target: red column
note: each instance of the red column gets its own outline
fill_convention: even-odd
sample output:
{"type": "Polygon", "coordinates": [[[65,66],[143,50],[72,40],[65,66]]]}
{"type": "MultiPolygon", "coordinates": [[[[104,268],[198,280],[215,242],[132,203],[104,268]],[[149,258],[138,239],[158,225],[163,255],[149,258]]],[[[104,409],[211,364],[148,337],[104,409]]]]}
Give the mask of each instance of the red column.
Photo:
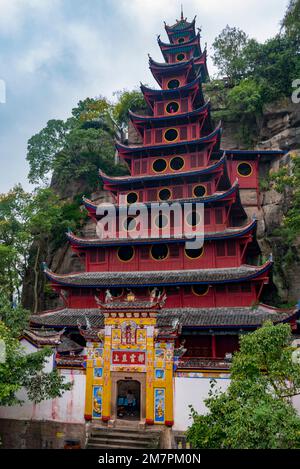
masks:
{"type": "Polygon", "coordinates": [[[212,358],[217,358],[216,349],[216,336],[214,335],[211,336],[212,340],[212,358]]]}

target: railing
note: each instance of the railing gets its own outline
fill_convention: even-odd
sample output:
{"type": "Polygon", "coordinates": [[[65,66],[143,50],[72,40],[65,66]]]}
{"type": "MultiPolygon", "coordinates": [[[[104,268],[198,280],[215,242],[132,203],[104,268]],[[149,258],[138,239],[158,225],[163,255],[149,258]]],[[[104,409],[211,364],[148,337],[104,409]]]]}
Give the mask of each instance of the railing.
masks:
{"type": "Polygon", "coordinates": [[[179,360],[177,369],[183,368],[188,369],[196,369],[200,368],[215,369],[222,369],[227,370],[230,368],[231,364],[230,360],[223,358],[219,358],[197,357],[184,357],[179,360]]]}

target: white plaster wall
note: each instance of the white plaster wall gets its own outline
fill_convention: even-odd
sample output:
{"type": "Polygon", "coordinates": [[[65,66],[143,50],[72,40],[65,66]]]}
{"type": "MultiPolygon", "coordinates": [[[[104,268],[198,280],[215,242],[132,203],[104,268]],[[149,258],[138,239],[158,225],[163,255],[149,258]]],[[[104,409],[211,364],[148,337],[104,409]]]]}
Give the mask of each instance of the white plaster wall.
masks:
{"type": "MultiPolygon", "coordinates": [[[[23,420],[50,420],[68,423],[84,423],[85,389],[85,383],[86,379],[84,372],[77,370],[58,370],[65,377],[65,381],[73,383],[72,389],[64,393],[62,397],[44,401],[39,404],[34,404],[27,399],[26,393],[23,389],[16,395],[25,402],[24,404],[10,407],[0,407],[0,418],[23,420]]],[[[49,356],[43,371],[50,372],[53,368],[53,356],[49,356]]],[[[36,352],[36,348],[25,340],[22,343],[28,353],[36,352]]]]}
{"type": "Polygon", "coordinates": [[[294,406],[296,409],[299,415],[300,415],[300,395],[296,395],[298,396],[293,397],[292,401],[294,406]]]}
{"type": "MultiPolygon", "coordinates": [[[[186,377],[175,377],[174,394],[174,430],[185,431],[192,422],[189,418],[190,412],[189,405],[192,405],[197,412],[201,414],[205,414],[207,410],[203,401],[207,398],[210,387],[210,378],[196,377],[192,378],[186,377]]],[[[223,391],[226,390],[230,383],[229,378],[224,378],[222,379],[216,379],[217,387],[223,391]]]]}

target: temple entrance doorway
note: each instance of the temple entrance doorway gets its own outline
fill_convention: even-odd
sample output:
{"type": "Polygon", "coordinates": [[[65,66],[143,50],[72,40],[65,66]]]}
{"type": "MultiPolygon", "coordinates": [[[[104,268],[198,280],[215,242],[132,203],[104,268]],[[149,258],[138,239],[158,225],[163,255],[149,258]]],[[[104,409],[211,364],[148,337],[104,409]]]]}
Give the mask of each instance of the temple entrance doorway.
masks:
{"type": "Polygon", "coordinates": [[[141,384],[139,381],[130,379],[122,379],[117,381],[116,413],[118,419],[127,420],[140,420],[141,416],[141,384]]]}

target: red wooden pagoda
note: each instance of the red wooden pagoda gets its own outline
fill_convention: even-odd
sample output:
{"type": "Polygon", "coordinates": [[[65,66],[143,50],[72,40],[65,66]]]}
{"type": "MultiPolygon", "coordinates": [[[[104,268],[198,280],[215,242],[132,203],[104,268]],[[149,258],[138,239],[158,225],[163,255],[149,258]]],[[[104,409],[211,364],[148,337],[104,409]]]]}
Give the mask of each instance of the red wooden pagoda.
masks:
{"type": "MultiPolygon", "coordinates": [[[[46,312],[32,317],[32,324],[57,329],[64,327],[73,332],[79,328],[88,343],[96,342],[103,333],[103,326],[120,328],[124,317],[154,319],[155,342],[172,343],[176,354],[182,355],[176,362],[179,370],[214,370],[227,369],[231,354],[238,348],[238,334],[257,328],[266,320],[296,324],[297,310],[283,311],[259,303],[264,287],[268,284],[272,258],[259,265],[260,251],[255,236],[257,222],[254,216],[249,219],[241,201],[240,191],[250,189],[258,191],[258,166],[260,160],[282,155],[280,151],[227,151],[221,149],[221,125],[214,126],[210,111],[210,103],[203,98],[202,84],[209,79],[206,62],[206,50],[201,49],[200,34],[195,32],[195,19],[190,23],[183,17],[172,26],[164,26],[170,43],[158,41],[164,60],[163,64],[149,59],[150,69],[160,88],[152,89],[142,85],[141,89],[148,107],[146,116],[130,112],[131,122],[142,140],[142,144],[128,145],[116,142],[118,153],[128,166],[130,176],[111,177],[99,171],[104,187],[112,195],[119,218],[124,206],[162,202],[167,206],[175,201],[181,204],[190,203],[192,208],[184,221],[195,230],[199,221],[193,210],[194,205],[200,202],[204,204],[204,246],[198,249],[186,249],[186,237],[177,238],[172,234],[175,222],[171,214],[161,214],[150,220],[158,230],[154,237],[147,226],[139,226],[141,236],[135,239],[126,235],[138,227],[134,215],[124,218],[114,238],[83,238],[68,232],[68,238],[74,251],[84,259],[85,267],[83,272],[62,274],[54,273],[45,265],[45,273],[54,289],[62,293],[64,306],[58,310],[46,312]],[[169,229],[169,235],[165,236],[164,229],[169,229]]],[[[85,207],[93,220],[98,221],[97,203],[84,198],[85,207]]],[[[160,422],[155,410],[153,418],[150,402],[153,396],[146,403],[147,422],[160,422]]],[[[108,420],[113,412],[103,398],[103,420],[108,420]]],[[[170,410],[162,422],[172,424],[170,410]]],[[[167,381],[158,389],[165,389],[171,383],[167,381]]],[[[138,345],[133,341],[131,345],[138,351],[138,345]]],[[[126,372],[131,371],[128,362],[126,372]]],[[[111,393],[113,388],[109,387],[107,393],[111,393]]]]}

